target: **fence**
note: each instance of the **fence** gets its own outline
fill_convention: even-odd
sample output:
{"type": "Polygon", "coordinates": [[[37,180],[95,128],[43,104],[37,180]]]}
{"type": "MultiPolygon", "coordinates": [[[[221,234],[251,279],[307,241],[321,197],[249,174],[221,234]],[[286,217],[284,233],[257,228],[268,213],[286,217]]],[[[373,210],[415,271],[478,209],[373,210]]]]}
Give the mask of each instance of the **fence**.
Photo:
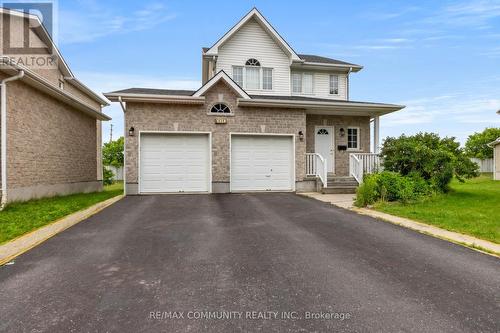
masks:
{"type": "Polygon", "coordinates": [[[123,167],[119,167],[119,168],[111,166],[105,166],[105,168],[112,171],[114,175],[114,180],[121,181],[123,180],[123,167]]]}
{"type": "Polygon", "coordinates": [[[471,158],[471,162],[472,161],[478,165],[480,169],[480,172],[485,172],[490,173],[488,172],[493,172],[493,159],[486,159],[482,160],[477,158],[471,158]]]}

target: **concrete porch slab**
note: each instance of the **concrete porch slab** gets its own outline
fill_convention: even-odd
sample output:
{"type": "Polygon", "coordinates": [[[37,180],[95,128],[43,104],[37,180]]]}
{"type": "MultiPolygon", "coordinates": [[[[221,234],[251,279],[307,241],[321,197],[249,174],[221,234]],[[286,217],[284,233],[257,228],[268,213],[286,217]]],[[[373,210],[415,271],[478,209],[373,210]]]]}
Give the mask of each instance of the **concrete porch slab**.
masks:
{"type": "Polygon", "coordinates": [[[333,205],[346,209],[353,209],[354,205],[355,194],[324,194],[316,192],[308,192],[306,193],[298,193],[301,195],[315,199],[323,202],[327,202],[333,205]]]}

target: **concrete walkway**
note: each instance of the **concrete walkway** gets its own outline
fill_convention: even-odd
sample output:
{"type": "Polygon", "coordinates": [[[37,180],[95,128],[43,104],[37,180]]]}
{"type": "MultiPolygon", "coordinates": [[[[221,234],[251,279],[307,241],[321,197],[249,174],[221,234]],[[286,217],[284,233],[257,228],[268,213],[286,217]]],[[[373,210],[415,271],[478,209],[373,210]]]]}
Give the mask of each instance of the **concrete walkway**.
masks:
{"type": "Polygon", "coordinates": [[[423,233],[439,238],[470,247],[478,250],[482,250],[500,257],[500,244],[498,244],[459,233],[446,230],[430,225],[405,218],[396,216],[366,208],[358,208],[354,206],[355,194],[323,194],[315,192],[311,192],[309,193],[302,193],[300,194],[323,202],[327,202],[338,207],[351,210],[361,214],[366,215],[392,223],[398,225],[423,233]]]}
{"type": "Polygon", "coordinates": [[[309,192],[305,193],[298,193],[301,195],[309,197],[323,202],[327,202],[339,207],[346,209],[350,209],[354,208],[354,204],[355,194],[324,194],[317,192],[309,192]]]}

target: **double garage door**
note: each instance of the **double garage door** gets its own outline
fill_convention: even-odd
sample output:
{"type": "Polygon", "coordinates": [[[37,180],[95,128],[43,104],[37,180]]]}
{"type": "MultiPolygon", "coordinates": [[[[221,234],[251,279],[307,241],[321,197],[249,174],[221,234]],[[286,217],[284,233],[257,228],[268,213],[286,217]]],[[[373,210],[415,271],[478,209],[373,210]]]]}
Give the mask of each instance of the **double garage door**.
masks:
{"type": "MultiPolygon", "coordinates": [[[[211,192],[211,178],[210,138],[208,134],[142,134],[140,142],[140,175],[139,184],[141,193],[201,192],[211,192]]],[[[256,191],[293,191],[294,171],[293,141],[291,136],[231,135],[230,177],[231,181],[230,188],[232,192],[256,191]]]]}

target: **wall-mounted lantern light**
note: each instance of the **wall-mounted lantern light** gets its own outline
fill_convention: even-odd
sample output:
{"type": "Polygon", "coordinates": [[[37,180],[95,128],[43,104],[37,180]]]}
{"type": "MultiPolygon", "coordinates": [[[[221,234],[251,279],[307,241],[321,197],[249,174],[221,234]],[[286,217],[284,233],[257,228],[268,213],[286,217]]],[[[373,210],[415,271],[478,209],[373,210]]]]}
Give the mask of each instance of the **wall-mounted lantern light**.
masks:
{"type": "Polygon", "coordinates": [[[302,141],[304,140],[304,136],[303,131],[299,131],[298,134],[299,140],[302,141]]]}
{"type": "Polygon", "coordinates": [[[345,132],[344,128],[340,128],[340,136],[343,137],[345,136],[345,132]]]}
{"type": "Polygon", "coordinates": [[[130,127],[129,132],[128,130],[129,136],[134,136],[135,132],[135,131],[134,127],[130,127]]]}

